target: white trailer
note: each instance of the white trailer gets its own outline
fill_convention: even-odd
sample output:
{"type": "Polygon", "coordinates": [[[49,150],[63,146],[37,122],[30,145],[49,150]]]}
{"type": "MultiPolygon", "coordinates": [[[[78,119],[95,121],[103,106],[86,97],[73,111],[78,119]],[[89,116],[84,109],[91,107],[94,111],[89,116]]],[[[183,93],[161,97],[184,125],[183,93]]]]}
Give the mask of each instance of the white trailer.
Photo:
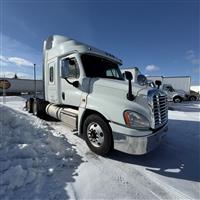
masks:
{"type": "Polygon", "coordinates": [[[174,77],[164,77],[163,80],[163,84],[171,84],[175,90],[182,90],[186,92],[186,94],[189,94],[190,93],[191,77],[189,76],[176,76],[174,77]]]}
{"type": "Polygon", "coordinates": [[[175,99],[178,101],[181,100],[182,97],[182,100],[189,100],[194,101],[200,98],[198,92],[191,91],[191,77],[189,76],[175,76],[171,77],[159,76],[147,76],[147,79],[153,81],[154,83],[157,79],[158,80],[162,82],[161,88],[163,89],[170,86],[174,93],[171,97],[171,99],[172,101],[174,97],[179,97],[175,99]]]}
{"type": "Polygon", "coordinates": [[[44,62],[43,66],[44,76],[44,95],[43,99],[35,98],[30,98],[26,103],[27,110],[38,116],[47,114],[63,122],[67,125],[71,127],[73,131],[84,138],[89,148],[94,152],[100,155],[108,154],[114,148],[132,154],[144,154],[154,149],[159,145],[166,133],[168,124],[168,118],[167,99],[165,94],[161,91],[157,89],[147,87],[145,76],[140,75],[141,79],[136,83],[132,83],[132,74],[129,72],[125,72],[125,76],[128,81],[125,80],[119,68],[122,63],[122,61],[111,54],[63,36],[53,35],[48,38],[44,43],[44,62]]]}
{"type": "Polygon", "coordinates": [[[169,77],[161,76],[147,76],[147,79],[151,80],[155,82],[155,80],[160,80],[162,83],[162,85],[166,84],[168,85],[172,85],[172,87],[176,90],[182,90],[186,92],[186,94],[189,94],[190,93],[191,77],[189,76],[173,76],[169,77]]]}
{"type": "MultiPolygon", "coordinates": [[[[8,94],[12,94],[29,93],[33,93],[35,92],[34,81],[35,80],[28,79],[24,79],[6,78],[0,78],[0,95],[4,94],[2,93],[8,94]]],[[[36,91],[40,93],[43,91],[43,81],[41,80],[36,80],[36,91]]]]}

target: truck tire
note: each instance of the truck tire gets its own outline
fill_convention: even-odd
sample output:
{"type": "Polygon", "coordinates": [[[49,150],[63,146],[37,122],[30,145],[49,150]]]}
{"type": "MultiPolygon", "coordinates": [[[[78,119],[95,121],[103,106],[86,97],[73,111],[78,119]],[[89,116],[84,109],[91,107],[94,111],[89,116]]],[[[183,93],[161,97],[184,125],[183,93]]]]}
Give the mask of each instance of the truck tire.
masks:
{"type": "Polygon", "coordinates": [[[45,101],[40,99],[34,99],[33,102],[32,106],[33,114],[36,116],[40,117],[45,116],[46,112],[45,113],[46,106],[49,104],[45,101]]]}
{"type": "Polygon", "coordinates": [[[173,98],[173,102],[176,103],[181,103],[183,100],[181,97],[177,96],[173,98]]]}
{"type": "Polygon", "coordinates": [[[189,99],[191,101],[196,101],[197,99],[197,97],[195,96],[190,96],[189,99]]]}
{"type": "Polygon", "coordinates": [[[31,98],[27,100],[26,103],[26,109],[29,113],[33,113],[33,108],[32,110],[33,106],[33,98],[31,98]]]}
{"type": "Polygon", "coordinates": [[[109,153],[113,148],[113,139],[111,130],[108,124],[103,118],[96,114],[91,114],[93,115],[89,115],[84,122],[83,127],[83,132],[85,140],[89,148],[94,152],[99,155],[103,156],[109,153]]]}

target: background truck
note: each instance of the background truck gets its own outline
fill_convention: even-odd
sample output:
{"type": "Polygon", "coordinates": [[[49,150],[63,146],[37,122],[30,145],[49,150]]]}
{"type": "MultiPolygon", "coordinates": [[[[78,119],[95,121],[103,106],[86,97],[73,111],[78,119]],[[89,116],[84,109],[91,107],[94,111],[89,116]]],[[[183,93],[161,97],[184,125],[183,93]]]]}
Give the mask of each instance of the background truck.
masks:
{"type": "Polygon", "coordinates": [[[27,110],[35,115],[40,116],[46,114],[61,121],[71,128],[72,131],[83,137],[91,150],[100,155],[104,155],[109,153],[114,148],[127,153],[134,154],[144,154],[152,150],[159,145],[166,133],[168,124],[168,112],[166,95],[161,91],[155,88],[150,88],[146,81],[146,77],[142,75],[138,76],[138,83],[132,83],[132,74],[129,72],[125,72],[125,76],[128,81],[125,80],[119,68],[122,63],[122,61],[111,54],[63,36],[53,35],[48,38],[44,43],[43,57],[44,63],[43,67],[44,87],[44,97],[40,99],[36,97],[28,99],[26,103],[27,110]]]}
{"type": "MultiPolygon", "coordinates": [[[[171,82],[169,81],[171,80],[165,79],[166,77],[159,76],[155,76],[151,77],[148,76],[147,78],[147,82],[150,87],[152,88],[156,88],[155,82],[156,80],[161,81],[161,85],[159,89],[163,90],[163,91],[167,96],[168,101],[174,101],[175,103],[179,103],[187,99],[187,96],[185,91],[183,90],[175,90],[171,84],[167,84],[171,82]]],[[[134,78],[133,77],[133,82],[137,83],[137,76],[141,74],[140,70],[136,67],[133,68],[121,69],[122,72],[128,71],[131,72],[134,78]]],[[[188,90],[188,88],[186,86],[184,89],[188,90]]],[[[173,82],[174,81],[175,83],[175,80],[171,81],[173,82]]]]}
{"type": "Polygon", "coordinates": [[[199,94],[191,90],[191,77],[189,76],[176,76],[172,77],[158,76],[147,76],[147,79],[156,82],[154,81],[159,80],[162,82],[161,89],[162,89],[167,93],[168,97],[168,98],[171,102],[172,100],[175,102],[180,102],[183,100],[189,100],[193,101],[199,99],[199,94]]]}

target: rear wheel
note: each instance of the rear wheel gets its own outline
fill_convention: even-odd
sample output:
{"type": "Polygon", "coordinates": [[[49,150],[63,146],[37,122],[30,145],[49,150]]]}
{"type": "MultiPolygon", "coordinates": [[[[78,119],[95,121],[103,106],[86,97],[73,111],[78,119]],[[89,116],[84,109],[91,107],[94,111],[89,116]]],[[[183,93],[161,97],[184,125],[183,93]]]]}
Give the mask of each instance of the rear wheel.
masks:
{"type": "Polygon", "coordinates": [[[191,101],[196,101],[197,99],[197,97],[195,96],[190,96],[189,99],[191,101]]]}
{"type": "Polygon", "coordinates": [[[84,136],[87,144],[92,151],[99,155],[103,155],[101,156],[108,154],[112,149],[113,140],[111,130],[108,124],[103,118],[96,114],[91,114],[93,115],[89,115],[84,122],[83,129],[84,136]]]}
{"type": "Polygon", "coordinates": [[[34,99],[32,106],[33,114],[36,116],[40,117],[45,116],[46,112],[45,113],[46,106],[49,104],[45,101],[40,99],[34,99]]]}
{"type": "Polygon", "coordinates": [[[174,103],[181,103],[183,99],[181,97],[177,96],[173,98],[174,103]]]}

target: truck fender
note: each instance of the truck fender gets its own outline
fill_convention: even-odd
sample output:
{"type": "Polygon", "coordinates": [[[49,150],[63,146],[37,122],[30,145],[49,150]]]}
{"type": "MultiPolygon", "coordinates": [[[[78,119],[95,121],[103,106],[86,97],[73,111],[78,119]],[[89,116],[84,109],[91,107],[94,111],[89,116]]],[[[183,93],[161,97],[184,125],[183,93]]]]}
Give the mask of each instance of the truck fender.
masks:
{"type": "Polygon", "coordinates": [[[78,123],[78,135],[82,135],[83,133],[83,129],[82,131],[84,121],[86,118],[88,116],[92,114],[97,114],[101,116],[105,121],[109,122],[111,121],[107,118],[109,117],[107,117],[95,110],[87,109],[83,108],[79,108],[79,112],[78,123]]]}

